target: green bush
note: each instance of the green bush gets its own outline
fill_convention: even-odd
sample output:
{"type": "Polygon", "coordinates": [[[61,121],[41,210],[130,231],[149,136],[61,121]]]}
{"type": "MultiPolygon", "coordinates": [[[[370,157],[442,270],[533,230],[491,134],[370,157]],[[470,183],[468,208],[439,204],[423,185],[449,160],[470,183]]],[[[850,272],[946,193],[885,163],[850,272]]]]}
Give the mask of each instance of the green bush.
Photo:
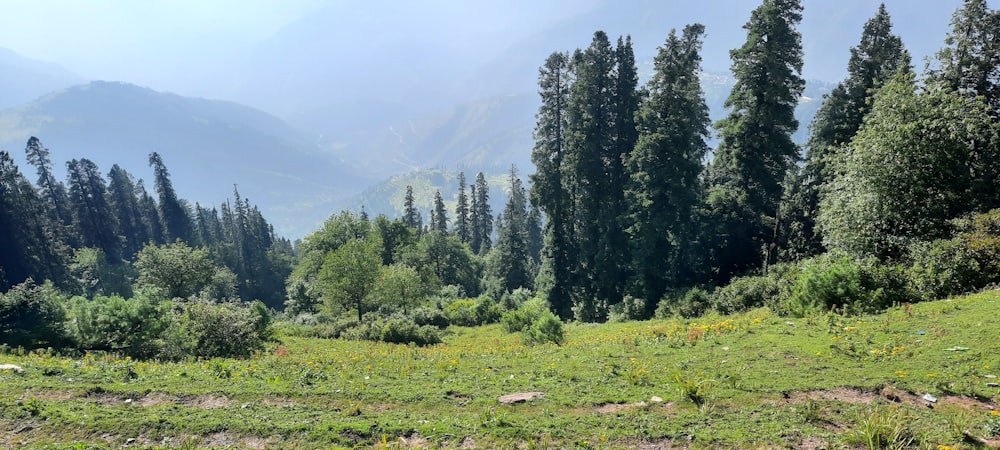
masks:
{"type": "Polygon", "coordinates": [[[261,317],[259,309],[231,303],[213,304],[199,302],[175,305],[178,309],[174,321],[165,334],[165,348],[162,357],[175,359],[186,356],[207,357],[250,357],[255,351],[262,350],[269,333],[270,318],[261,317]]]}
{"type": "Polygon", "coordinates": [[[699,287],[695,287],[676,293],[669,293],[662,298],[658,304],[654,314],[656,318],[662,319],[675,317],[688,318],[699,317],[706,313],[710,306],[711,302],[711,297],[710,293],[699,287]]]}
{"type": "Polygon", "coordinates": [[[828,310],[837,305],[850,307],[868,302],[871,294],[862,285],[862,271],[856,262],[846,255],[827,253],[802,262],[801,271],[794,283],[790,295],[782,304],[785,313],[801,317],[828,310]]]}
{"type": "Polygon", "coordinates": [[[610,322],[622,322],[640,320],[648,319],[647,310],[646,300],[628,295],[619,303],[610,306],[608,318],[610,322]]]}
{"type": "Polygon", "coordinates": [[[460,299],[449,302],[445,308],[445,312],[450,324],[461,326],[475,326],[479,324],[477,312],[478,302],[476,299],[460,299]]]}
{"type": "Polygon", "coordinates": [[[521,332],[523,342],[527,345],[540,344],[550,342],[560,346],[564,341],[563,323],[552,313],[546,309],[531,325],[521,332]]]}
{"type": "Polygon", "coordinates": [[[447,328],[450,324],[449,319],[442,310],[425,306],[414,309],[409,315],[416,324],[422,326],[429,325],[441,329],[447,328]]]}
{"type": "Polygon", "coordinates": [[[536,298],[527,301],[518,308],[506,311],[501,317],[500,322],[504,330],[510,333],[515,333],[523,331],[531,326],[537,320],[543,316],[544,312],[548,311],[547,305],[541,300],[536,298]]]}
{"type": "Polygon", "coordinates": [[[422,346],[440,343],[441,339],[438,328],[431,326],[419,326],[410,318],[397,313],[389,317],[381,317],[372,319],[373,316],[366,316],[366,321],[357,326],[344,331],[341,336],[346,339],[379,341],[391,343],[406,344],[411,343],[422,346]]]}
{"type": "Polygon", "coordinates": [[[918,242],[909,247],[910,266],[907,272],[912,287],[922,300],[933,300],[974,291],[985,285],[979,264],[964,242],[959,239],[942,239],[929,242],[918,242]]]}
{"type": "Polygon", "coordinates": [[[776,277],[764,275],[765,276],[750,276],[734,278],[729,284],[714,291],[711,297],[711,307],[722,314],[731,314],[746,311],[757,307],[780,302],[781,291],[776,277]]]}
{"type": "Polygon", "coordinates": [[[49,283],[39,286],[29,279],[24,282],[14,286],[7,292],[0,295],[0,343],[15,347],[23,347],[28,348],[49,346],[60,347],[70,343],[63,325],[66,314],[63,305],[66,299],[49,283]]]}
{"type": "Polygon", "coordinates": [[[170,318],[165,307],[157,302],[144,297],[125,299],[119,296],[104,296],[98,295],[91,299],[75,296],[71,301],[68,329],[78,348],[86,350],[99,350],[119,352],[137,358],[148,358],[157,356],[162,345],[160,337],[170,324],[170,318]]]}

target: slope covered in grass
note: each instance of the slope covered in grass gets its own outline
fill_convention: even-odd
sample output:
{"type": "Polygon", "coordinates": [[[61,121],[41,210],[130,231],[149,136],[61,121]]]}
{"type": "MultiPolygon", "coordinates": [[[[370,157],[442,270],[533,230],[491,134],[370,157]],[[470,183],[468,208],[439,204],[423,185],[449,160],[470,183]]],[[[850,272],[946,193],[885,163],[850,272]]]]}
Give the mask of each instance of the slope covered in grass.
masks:
{"type": "Polygon", "coordinates": [[[994,374],[1000,374],[1000,322],[996,315],[1000,291],[967,297],[898,307],[880,315],[856,317],[829,314],[806,319],[786,319],[761,309],[734,316],[713,316],[690,321],[655,321],[600,325],[568,324],[566,344],[526,347],[497,326],[452,329],[442,345],[426,348],[377,343],[285,337],[266,353],[247,360],[213,360],[176,363],[142,362],[95,354],[67,357],[6,351],[0,362],[19,365],[25,372],[0,371],[0,445],[83,448],[90,446],[223,446],[259,448],[396,447],[666,448],[671,447],[864,447],[892,442],[920,448],[967,447],[978,438],[989,444],[1000,427],[994,374]],[[519,392],[544,392],[544,397],[513,405],[498,403],[498,396],[519,392]]]}

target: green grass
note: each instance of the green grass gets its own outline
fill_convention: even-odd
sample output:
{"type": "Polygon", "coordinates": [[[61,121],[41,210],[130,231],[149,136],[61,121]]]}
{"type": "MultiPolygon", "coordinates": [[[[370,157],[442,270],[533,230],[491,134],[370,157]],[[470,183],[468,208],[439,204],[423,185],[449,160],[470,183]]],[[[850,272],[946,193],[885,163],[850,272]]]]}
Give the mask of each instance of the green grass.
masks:
{"type": "Polygon", "coordinates": [[[986,385],[1000,372],[1000,292],[990,292],[968,297],[895,308],[881,315],[857,317],[831,315],[788,320],[761,309],[737,316],[712,316],[690,321],[653,321],[603,325],[569,324],[565,345],[525,346],[497,326],[452,329],[442,345],[426,348],[376,343],[284,337],[266,352],[247,360],[218,359],[177,363],[133,361],[102,354],[69,357],[7,352],[0,362],[21,365],[25,373],[0,372],[0,446],[45,448],[178,447],[328,448],[332,447],[629,448],[650,444],[700,448],[758,448],[812,446],[860,448],[901,444],[917,448],[971,448],[962,432],[993,440],[990,429],[1000,433],[1000,419],[991,411],[1000,389],[986,385]],[[496,401],[500,395],[529,391],[545,392],[544,398],[507,406],[496,401]],[[918,398],[926,392],[939,398],[930,409],[918,398]]]}

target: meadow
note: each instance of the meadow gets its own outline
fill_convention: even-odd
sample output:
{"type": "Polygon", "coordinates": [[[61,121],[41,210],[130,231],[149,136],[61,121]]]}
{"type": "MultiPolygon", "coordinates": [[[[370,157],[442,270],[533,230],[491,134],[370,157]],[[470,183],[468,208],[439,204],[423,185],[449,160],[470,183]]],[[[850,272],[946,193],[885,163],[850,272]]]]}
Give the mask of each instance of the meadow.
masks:
{"type": "Polygon", "coordinates": [[[250,359],[217,359],[174,362],[136,361],[111,354],[58,355],[4,348],[0,362],[23,367],[23,372],[0,370],[0,445],[13,448],[359,448],[978,448],[999,445],[1000,319],[997,314],[1000,292],[993,291],[960,298],[895,307],[877,316],[845,316],[831,312],[803,319],[779,317],[764,308],[737,315],[610,324],[567,324],[564,345],[522,345],[519,335],[506,333],[497,325],[474,328],[449,328],[442,344],[429,347],[295,337],[290,325],[277,325],[278,341],[250,359]],[[516,404],[499,403],[500,395],[540,391],[544,396],[516,404]]]}

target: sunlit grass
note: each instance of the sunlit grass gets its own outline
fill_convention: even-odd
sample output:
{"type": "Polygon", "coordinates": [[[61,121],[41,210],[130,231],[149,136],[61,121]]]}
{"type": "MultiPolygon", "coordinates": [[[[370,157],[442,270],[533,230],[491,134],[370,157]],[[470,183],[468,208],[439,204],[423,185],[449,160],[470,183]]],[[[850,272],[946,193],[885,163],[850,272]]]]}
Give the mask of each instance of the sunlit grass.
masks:
{"type": "Polygon", "coordinates": [[[877,316],[851,317],[824,315],[802,319],[779,318],[763,308],[735,316],[712,315],[693,320],[660,320],[614,324],[567,324],[565,344],[525,346],[518,335],[504,333],[499,326],[449,329],[441,345],[424,348],[383,343],[287,337],[247,360],[217,359],[176,362],[138,361],[107,354],[56,356],[40,351],[26,353],[8,349],[0,362],[18,364],[26,373],[0,372],[0,443],[6,446],[67,447],[94,445],[289,447],[417,446],[422,447],[574,447],[627,448],[650,442],[707,447],[755,447],[796,446],[808,441],[851,446],[844,434],[866,436],[862,424],[888,409],[872,406],[872,398],[840,398],[834,389],[874,393],[887,384],[916,398],[926,392],[943,399],[967,398],[975,401],[931,409],[903,399],[891,410],[908,421],[907,430],[914,446],[961,445],[964,428],[982,430],[995,420],[991,406],[1000,389],[989,386],[1000,362],[1000,330],[995,291],[965,298],[900,307],[877,316]],[[523,404],[505,405],[496,402],[501,394],[541,391],[546,396],[523,404]],[[811,392],[812,400],[796,397],[811,392]]]}

